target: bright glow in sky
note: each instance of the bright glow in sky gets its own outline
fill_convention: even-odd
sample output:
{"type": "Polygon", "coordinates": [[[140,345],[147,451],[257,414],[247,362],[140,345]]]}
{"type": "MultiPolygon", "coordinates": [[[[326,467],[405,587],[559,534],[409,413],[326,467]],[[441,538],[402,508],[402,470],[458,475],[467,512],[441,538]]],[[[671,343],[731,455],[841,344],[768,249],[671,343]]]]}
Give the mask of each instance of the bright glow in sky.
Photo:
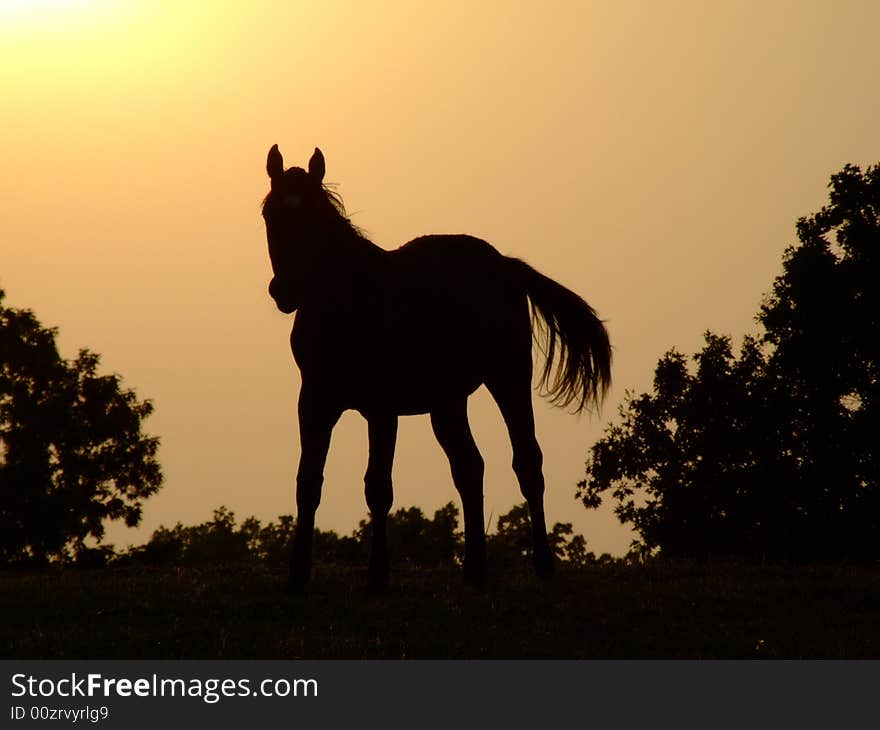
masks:
{"type": "Polygon", "coordinates": [[[48,12],[53,12],[61,10],[74,10],[87,4],[88,0],[0,0],[0,12],[4,18],[10,17],[41,16],[48,12]]]}
{"type": "Polygon", "coordinates": [[[99,0],[0,0],[0,27],[5,34],[11,30],[15,32],[27,28],[44,28],[63,24],[68,26],[71,22],[76,23],[86,18],[94,17],[103,3],[99,0]]]}
{"type": "MultiPolygon", "coordinates": [[[[574,418],[536,399],[537,433],[544,449],[549,521],[573,522],[594,550],[624,551],[629,539],[608,510],[588,514],[573,498],[589,447],[614,416],[625,389],[647,390],[657,358],[672,345],[693,353],[707,328],[738,337],[755,329],[753,317],[794,235],[794,221],[825,203],[827,178],[849,161],[866,165],[880,160],[880,96],[874,92],[880,60],[880,5],[872,0],[839,2],[646,1],[437,3],[256,0],[207,3],[202,0],[0,2],[0,282],[10,306],[32,308],[45,325],[60,327],[62,352],[70,358],[84,345],[156,407],[146,430],[161,437],[166,486],[146,504],[143,532],[111,531],[117,544],[145,539],[156,525],[205,521],[220,504],[264,520],[293,511],[298,376],[287,348],[291,320],[277,312],[265,291],[270,274],[259,204],[268,187],[264,165],[269,145],[279,143],[288,164],[304,164],[317,144],[355,220],[381,245],[391,248],[425,232],[477,234],[582,294],[607,321],[615,349],[614,387],[601,419],[574,418]]],[[[364,514],[365,426],[350,413],[334,433],[318,525],[349,533],[364,514]]],[[[420,505],[428,512],[457,497],[426,418],[407,418],[401,425],[395,467],[396,506],[420,505]]],[[[496,517],[519,501],[506,433],[494,403],[482,392],[470,404],[475,437],[486,459],[486,514],[496,517]]]]}

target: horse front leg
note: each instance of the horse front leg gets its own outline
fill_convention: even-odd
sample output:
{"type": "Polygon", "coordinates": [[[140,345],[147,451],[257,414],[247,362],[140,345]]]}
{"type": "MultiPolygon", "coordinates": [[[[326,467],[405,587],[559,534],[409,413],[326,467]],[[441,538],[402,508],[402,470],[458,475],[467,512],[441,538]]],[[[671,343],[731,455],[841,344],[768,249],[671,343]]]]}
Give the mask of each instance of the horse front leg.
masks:
{"type": "Polygon", "coordinates": [[[298,406],[301,452],[296,481],[297,516],[289,570],[289,586],[295,590],[302,590],[310,579],[312,543],[316,511],[320,502],[323,474],[332,431],[342,411],[333,407],[306,388],[305,383],[300,394],[298,406]]]}
{"type": "Polygon", "coordinates": [[[393,502],[392,467],[396,441],[398,421],[397,416],[390,414],[369,414],[368,419],[369,458],[364,480],[366,501],[371,515],[372,538],[369,565],[369,589],[373,592],[382,592],[387,588],[389,577],[389,560],[387,546],[387,518],[393,502]]]}

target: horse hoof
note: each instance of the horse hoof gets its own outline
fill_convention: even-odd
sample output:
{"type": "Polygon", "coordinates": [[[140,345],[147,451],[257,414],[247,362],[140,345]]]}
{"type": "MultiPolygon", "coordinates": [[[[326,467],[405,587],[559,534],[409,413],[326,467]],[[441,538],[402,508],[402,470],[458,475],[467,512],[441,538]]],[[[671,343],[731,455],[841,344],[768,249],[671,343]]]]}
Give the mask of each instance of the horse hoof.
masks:
{"type": "Polygon", "coordinates": [[[553,576],[555,572],[555,562],[552,556],[548,556],[536,557],[535,562],[535,570],[537,575],[541,578],[549,578],[553,576]]]}
{"type": "Polygon", "coordinates": [[[463,575],[465,584],[477,588],[481,588],[486,586],[488,577],[486,568],[484,567],[474,569],[466,566],[463,575]]]}
{"type": "Polygon", "coordinates": [[[292,568],[288,574],[287,587],[288,592],[294,595],[305,595],[310,576],[308,571],[299,570],[292,568]]]}
{"type": "Polygon", "coordinates": [[[304,581],[292,579],[287,580],[286,589],[289,594],[293,596],[305,596],[307,593],[307,583],[304,581]]]}
{"type": "Polygon", "coordinates": [[[379,597],[387,595],[389,588],[389,582],[387,579],[381,580],[374,580],[372,579],[368,582],[366,590],[368,596],[379,597]]]}

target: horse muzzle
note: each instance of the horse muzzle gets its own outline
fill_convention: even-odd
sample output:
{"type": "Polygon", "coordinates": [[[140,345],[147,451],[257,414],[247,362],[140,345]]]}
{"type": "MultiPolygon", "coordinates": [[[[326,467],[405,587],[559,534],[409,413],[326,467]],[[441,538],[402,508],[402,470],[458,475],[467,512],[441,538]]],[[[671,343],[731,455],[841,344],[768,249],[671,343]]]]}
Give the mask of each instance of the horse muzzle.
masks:
{"type": "Polygon", "coordinates": [[[278,309],[285,314],[289,314],[295,311],[299,304],[298,299],[291,290],[291,286],[280,281],[278,277],[274,277],[270,282],[268,289],[270,295],[275,302],[278,309]]]}

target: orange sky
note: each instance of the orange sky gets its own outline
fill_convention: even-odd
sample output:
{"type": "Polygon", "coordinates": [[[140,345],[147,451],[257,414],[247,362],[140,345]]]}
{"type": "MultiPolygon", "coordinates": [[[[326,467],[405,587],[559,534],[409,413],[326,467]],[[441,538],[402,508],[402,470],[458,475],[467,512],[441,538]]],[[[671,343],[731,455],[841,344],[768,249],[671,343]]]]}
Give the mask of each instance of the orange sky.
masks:
{"type": "MultiPolygon", "coordinates": [[[[304,165],[315,144],[326,153],[328,181],[337,183],[355,222],[386,248],[427,232],[467,232],[484,238],[581,293],[607,321],[615,348],[615,386],[601,418],[575,418],[536,401],[539,436],[544,449],[549,521],[572,521],[594,550],[622,552],[630,538],[607,510],[588,514],[573,498],[588,449],[614,414],[625,389],[646,390],[658,357],[672,345],[692,353],[706,328],[739,336],[756,328],[752,319],[794,235],[794,221],[825,203],[827,177],[847,163],[880,162],[880,96],[877,92],[879,5],[874,2],[466,2],[459,3],[349,2],[35,0],[29,3],[0,0],[0,282],[10,306],[33,308],[44,324],[59,327],[63,354],[88,346],[156,409],[146,429],[159,436],[166,484],[147,504],[141,532],[112,529],[109,538],[119,544],[142,541],[156,525],[204,521],[219,504],[266,520],[293,510],[298,377],[286,343],[291,320],[278,312],[265,292],[270,273],[258,203],[267,190],[265,155],[278,142],[289,164],[304,165]]],[[[348,414],[334,433],[318,524],[348,533],[366,512],[361,483],[366,457],[366,429],[357,414],[348,414]]],[[[428,512],[457,497],[426,418],[403,419],[395,464],[396,506],[420,505],[428,512]]],[[[470,404],[475,436],[486,459],[486,514],[496,517],[519,500],[503,424],[489,397],[480,391],[470,404]]]]}

